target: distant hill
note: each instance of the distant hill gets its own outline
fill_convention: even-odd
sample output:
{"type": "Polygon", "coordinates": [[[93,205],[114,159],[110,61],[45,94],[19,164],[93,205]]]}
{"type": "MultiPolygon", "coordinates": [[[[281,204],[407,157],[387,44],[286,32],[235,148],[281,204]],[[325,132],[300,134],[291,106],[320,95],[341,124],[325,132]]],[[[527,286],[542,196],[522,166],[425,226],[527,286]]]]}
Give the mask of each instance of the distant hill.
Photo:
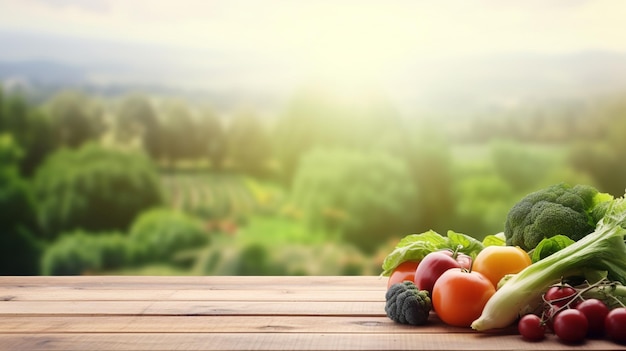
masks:
{"type": "MultiPolygon", "coordinates": [[[[199,99],[209,96],[219,104],[231,105],[241,101],[269,106],[285,99],[297,82],[290,81],[282,75],[280,64],[275,62],[263,62],[254,67],[253,60],[240,53],[228,52],[215,52],[197,49],[164,47],[154,44],[119,42],[42,34],[0,31],[0,64],[0,78],[5,86],[17,86],[49,94],[61,88],[75,87],[106,95],[115,95],[134,90],[163,94],[182,94],[199,99]]],[[[398,96],[395,100],[405,105],[439,109],[465,109],[488,105],[514,105],[524,100],[576,98],[626,91],[626,52],[589,51],[557,55],[518,53],[495,56],[464,58],[450,58],[443,60],[417,60],[397,81],[391,90],[398,96]]]]}

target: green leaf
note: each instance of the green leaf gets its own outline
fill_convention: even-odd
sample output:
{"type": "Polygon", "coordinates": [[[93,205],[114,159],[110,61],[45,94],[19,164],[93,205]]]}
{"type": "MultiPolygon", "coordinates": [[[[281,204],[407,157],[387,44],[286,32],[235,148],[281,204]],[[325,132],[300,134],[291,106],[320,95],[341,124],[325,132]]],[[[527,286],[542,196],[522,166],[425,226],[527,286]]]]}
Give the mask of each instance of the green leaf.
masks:
{"type": "Polygon", "coordinates": [[[429,253],[448,247],[449,243],[448,239],[431,230],[421,234],[414,234],[408,235],[399,241],[394,250],[389,254],[385,258],[382,265],[383,272],[380,274],[383,276],[389,276],[394,269],[400,264],[406,261],[413,260],[418,261],[423,259],[429,253]]]}
{"type": "Polygon", "coordinates": [[[445,237],[432,230],[419,234],[411,234],[406,236],[398,242],[395,248],[407,246],[415,242],[427,242],[435,246],[440,247],[445,247],[448,243],[448,239],[445,237]]]}
{"type": "Polygon", "coordinates": [[[459,247],[458,251],[474,257],[484,248],[483,244],[478,240],[470,236],[465,234],[459,233],[449,230],[447,233],[448,240],[449,238],[448,248],[455,250],[458,246],[459,247]]]}
{"type": "Polygon", "coordinates": [[[535,248],[532,253],[531,258],[533,263],[545,258],[554,253],[574,243],[575,241],[568,237],[564,235],[558,235],[548,238],[544,238],[535,248]]]}
{"type": "Polygon", "coordinates": [[[505,246],[506,244],[506,240],[503,232],[500,233],[491,235],[487,235],[483,240],[482,243],[484,247],[491,246],[505,246]]]}

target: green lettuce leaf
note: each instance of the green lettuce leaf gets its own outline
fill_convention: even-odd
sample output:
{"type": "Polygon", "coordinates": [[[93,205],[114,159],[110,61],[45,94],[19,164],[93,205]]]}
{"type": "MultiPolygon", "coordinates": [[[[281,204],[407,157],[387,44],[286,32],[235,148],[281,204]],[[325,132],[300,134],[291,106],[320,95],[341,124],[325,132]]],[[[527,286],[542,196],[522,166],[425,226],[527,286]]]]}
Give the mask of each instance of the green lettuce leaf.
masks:
{"type": "Polygon", "coordinates": [[[545,258],[554,253],[574,243],[575,241],[568,237],[564,235],[556,235],[549,238],[545,238],[540,241],[538,245],[532,250],[531,259],[533,263],[545,258]]]}
{"type": "Polygon", "coordinates": [[[503,232],[501,232],[497,234],[488,235],[483,239],[482,243],[484,247],[491,246],[505,246],[506,244],[506,240],[503,232]]]}
{"type": "Polygon", "coordinates": [[[432,230],[419,234],[414,234],[408,235],[400,240],[393,251],[387,255],[383,262],[381,276],[389,276],[397,266],[406,261],[420,261],[429,253],[445,249],[457,250],[473,257],[483,248],[482,243],[474,238],[464,234],[448,231],[447,236],[443,236],[432,230]]]}

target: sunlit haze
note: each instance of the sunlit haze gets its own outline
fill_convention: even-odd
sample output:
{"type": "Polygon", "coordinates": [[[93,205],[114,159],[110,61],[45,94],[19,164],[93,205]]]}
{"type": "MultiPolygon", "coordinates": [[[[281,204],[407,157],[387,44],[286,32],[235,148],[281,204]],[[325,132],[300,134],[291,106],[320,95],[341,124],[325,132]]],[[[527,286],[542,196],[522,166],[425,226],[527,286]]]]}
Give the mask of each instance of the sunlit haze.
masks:
{"type": "Polygon", "coordinates": [[[476,1],[467,2],[451,1],[262,1],[246,0],[222,1],[181,0],[177,1],[69,0],[0,0],[0,33],[19,34],[37,38],[69,38],[121,46],[110,49],[80,48],[67,44],[73,51],[58,45],[30,47],[22,42],[12,50],[2,50],[0,60],[52,59],[81,65],[103,62],[111,66],[121,66],[131,61],[135,68],[117,76],[105,71],[90,72],[94,81],[165,81],[183,86],[244,90],[286,90],[308,81],[332,82],[333,89],[357,95],[360,87],[376,86],[409,94],[430,78],[438,81],[442,76],[432,77],[433,72],[447,70],[450,60],[459,61],[506,55],[557,55],[599,51],[626,53],[626,23],[623,19],[626,3],[619,1],[526,1],[522,2],[476,1]]]}

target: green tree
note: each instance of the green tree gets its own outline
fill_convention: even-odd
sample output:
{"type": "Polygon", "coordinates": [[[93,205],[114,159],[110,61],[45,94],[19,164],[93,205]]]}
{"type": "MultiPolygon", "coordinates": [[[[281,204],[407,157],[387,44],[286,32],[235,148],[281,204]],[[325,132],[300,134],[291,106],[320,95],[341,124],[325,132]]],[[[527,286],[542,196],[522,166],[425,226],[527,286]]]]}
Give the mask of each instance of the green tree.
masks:
{"type": "Polygon", "coordinates": [[[359,100],[345,99],[314,89],[302,89],[289,103],[285,111],[279,118],[273,132],[273,136],[276,156],[279,162],[287,184],[290,184],[301,159],[309,151],[316,147],[341,147],[357,149],[366,151],[375,149],[395,154],[400,152],[404,157],[409,146],[406,126],[401,119],[399,114],[382,94],[374,93],[359,100]]]}
{"type": "Polygon", "coordinates": [[[103,109],[100,103],[81,92],[75,91],[64,91],[53,97],[48,103],[49,113],[51,117],[54,135],[59,145],[74,148],[78,147],[88,141],[98,138],[106,129],[103,114],[103,109]]]}
{"type": "Polygon", "coordinates": [[[412,184],[416,185],[420,191],[417,196],[420,207],[421,215],[415,229],[420,232],[432,229],[444,232],[450,228],[447,222],[454,210],[457,197],[449,184],[453,183],[452,169],[453,165],[449,141],[432,125],[423,123],[413,132],[406,148],[401,148],[394,154],[407,160],[412,184]]]}
{"type": "Polygon", "coordinates": [[[588,124],[600,126],[601,130],[595,139],[580,140],[572,145],[569,156],[569,160],[573,167],[591,176],[595,181],[599,190],[618,196],[624,195],[626,184],[626,141],[623,137],[626,133],[626,104],[623,99],[607,100],[588,116],[588,124]]]}
{"type": "Polygon", "coordinates": [[[234,116],[228,132],[228,149],[231,160],[236,167],[246,173],[259,176],[267,174],[272,156],[272,149],[269,135],[265,127],[257,116],[250,111],[241,111],[234,116]]]}
{"type": "Polygon", "coordinates": [[[297,209],[302,210],[308,223],[314,228],[321,228],[329,232],[335,232],[349,242],[369,253],[373,252],[383,243],[391,238],[402,236],[414,231],[421,214],[418,204],[418,190],[411,178],[410,171],[404,159],[378,151],[353,151],[345,149],[316,149],[309,152],[303,159],[294,179],[293,194],[293,202],[297,209]]]}
{"type": "Polygon", "coordinates": [[[91,143],[75,150],[65,149],[55,152],[37,171],[34,182],[38,207],[38,216],[45,233],[51,239],[60,233],[78,229],[90,231],[123,230],[127,228],[137,214],[148,208],[162,204],[163,200],[161,186],[157,171],[148,158],[140,154],[105,148],[91,143]]]}
{"type": "Polygon", "coordinates": [[[137,138],[141,141],[142,146],[147,153],[156,160],[160,157],[160,127],[157,114],[152,104],[146,96],[138,94],[131,94],[124,98],[119,108],[117,116],[117,121],[116,136],[119,140],[128,142],[130,140],[137,138]]]}
{"type": "Polygon", "coordinates": [[[198,156],[208,158],[212,168],[216,170],[221,170],[227,153],[226,136],[226,132],[223,123],[217,114],[210,110],[205,110],[200,118],[197,129],[198,156]]]}
{"type": "Polygon", "coordinates": [[[172,100],[166,102],[162,108],[161,123],[161,144],[163,157],[171,164],[178,161],[195,157],[195,131],[196,125],[188,106],[181,101],[176,100],[172,100]]]}
{"type": "Polygon", "coordinates": [[[32,234],[37,230],[36,221],[35,203],[30,185],[27,181],[20,176],[18,169],[18,163],[22,153],[10,134],[0,134],[0,275],[32,275],[38,273],[38,259],[41,247],[32,234]]]}

